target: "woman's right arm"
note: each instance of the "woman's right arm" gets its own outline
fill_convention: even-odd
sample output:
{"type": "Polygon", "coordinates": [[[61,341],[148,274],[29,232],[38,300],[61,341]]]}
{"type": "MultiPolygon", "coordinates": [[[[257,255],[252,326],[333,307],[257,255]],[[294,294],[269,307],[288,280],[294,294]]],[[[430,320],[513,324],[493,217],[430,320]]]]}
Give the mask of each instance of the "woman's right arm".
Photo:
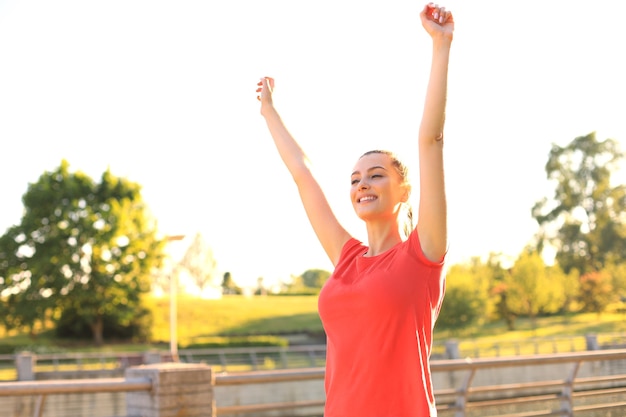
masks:
{"type": "Polygon", "coordinates": [[[257,90],[258,98],[261,102],[261,114],[264,118],[279,154],[297,186],[303,206],[310,222],[322,246],[333,265],[337,265],[342,248],[351,236],[341,225],[332,211],[322,190],[311,170],[310,163],[306,155],[287,129],[274,106],[272,97],[274,85],[274,79],[265,76],[259,81],[257,90]]]}

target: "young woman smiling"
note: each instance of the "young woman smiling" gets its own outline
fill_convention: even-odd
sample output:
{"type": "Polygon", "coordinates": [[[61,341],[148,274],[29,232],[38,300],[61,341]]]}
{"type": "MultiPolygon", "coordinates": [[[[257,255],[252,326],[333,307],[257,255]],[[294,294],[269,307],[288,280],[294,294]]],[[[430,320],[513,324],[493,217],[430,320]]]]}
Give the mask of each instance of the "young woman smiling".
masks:
{"type": "Polygon", "coordinates": [[[306,155],[284,125],[273,103],[274,79],[267,77],[260,79],[257,90],[263,116],[279,153],[295,182],[310,222],[320,242],[335,268],[319,295],[319,311],[327,337],[325,417],[431,417],[437,414],[431,379],[429,358],[432,346],[432,332],[443,300],[445,283],[443,265],[447,247],[447,220],[443,157],[443,138],[449,57],[454,28],[452,13],[430,2],[420,13],[421,24],[432,39],[432,62],[417,144],[419,159],[419,196],[418,219],[415,228],[408,201],[411,190],[407,177],[407,169],[391,152],[378,150],[367,152],[358,159],[352,171],[350,196],[356,215],[366,223],[368,244],[356,240],[338,221],[311,170],[306,155]]]}

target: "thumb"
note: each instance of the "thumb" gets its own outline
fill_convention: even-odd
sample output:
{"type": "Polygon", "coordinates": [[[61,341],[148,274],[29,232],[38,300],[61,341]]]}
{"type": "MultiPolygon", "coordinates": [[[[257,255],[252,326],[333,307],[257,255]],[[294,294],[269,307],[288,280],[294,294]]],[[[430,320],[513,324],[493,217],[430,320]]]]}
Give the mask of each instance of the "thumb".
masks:
{"type": "Polygon", "coordinates": [[[263,77],[262,81],[264,85],[264,87],[268,87],[270,91],[274,89],[275,80],[271,77],[266,77],[268,76],[264,77],[263,77]]]}

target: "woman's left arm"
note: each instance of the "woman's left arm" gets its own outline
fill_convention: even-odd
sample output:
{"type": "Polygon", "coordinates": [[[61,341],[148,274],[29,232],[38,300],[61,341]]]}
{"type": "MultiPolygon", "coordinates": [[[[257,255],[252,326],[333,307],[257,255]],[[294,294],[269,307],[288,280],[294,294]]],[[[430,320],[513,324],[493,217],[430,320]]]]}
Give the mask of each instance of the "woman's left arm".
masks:
{"type": "Polygon", "coordinates": [[[419,234],[422,250],[427,257],[435,262],[443,259],[448,247],[447,230],[447,207],[444,176],[443,149],[448,70],[449,59],[454,27],[454,22],[451,12],[432,4],[426,5],[420,14],[421,23],[432,39],[432,60],[423,113],[419,131],[419,167],[420,189],[417,230],[419,234]]]}

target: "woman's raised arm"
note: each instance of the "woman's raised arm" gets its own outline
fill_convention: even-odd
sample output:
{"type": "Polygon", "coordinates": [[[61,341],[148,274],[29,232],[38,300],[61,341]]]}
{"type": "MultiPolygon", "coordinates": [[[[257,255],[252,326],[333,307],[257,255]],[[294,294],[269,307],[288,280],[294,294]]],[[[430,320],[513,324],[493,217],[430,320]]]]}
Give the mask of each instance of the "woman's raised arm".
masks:
{"type": "Polygon", "coordinates": [[[274,79],[265,76],[258,82],[257,97],[261,102],[261,114],[264,118],[279,154],[297,186],[301,200],[311,225],[328,257],[335,266],[338,261],[343,246],[350,237],[349,233],[341,226],[329,205],[323,192],[311,169],[310,162],[304,152],[285,126],[273,103],[274,79]]]}
{"type": "Polygon", "coordinates": [[[453,37],[454,21],[452,14],[444,9],[430,3],[421,11],[420,16],[423,27],[432,38],[432,60],[423,113],[419,133],[419,166],[420,188],[418,220],[417,227],[423,251],[428,258],[435,261],[441,260],[447,251],[447,208],[444,175],[443,148],[448,69],[450,50],[453,37]]]}

